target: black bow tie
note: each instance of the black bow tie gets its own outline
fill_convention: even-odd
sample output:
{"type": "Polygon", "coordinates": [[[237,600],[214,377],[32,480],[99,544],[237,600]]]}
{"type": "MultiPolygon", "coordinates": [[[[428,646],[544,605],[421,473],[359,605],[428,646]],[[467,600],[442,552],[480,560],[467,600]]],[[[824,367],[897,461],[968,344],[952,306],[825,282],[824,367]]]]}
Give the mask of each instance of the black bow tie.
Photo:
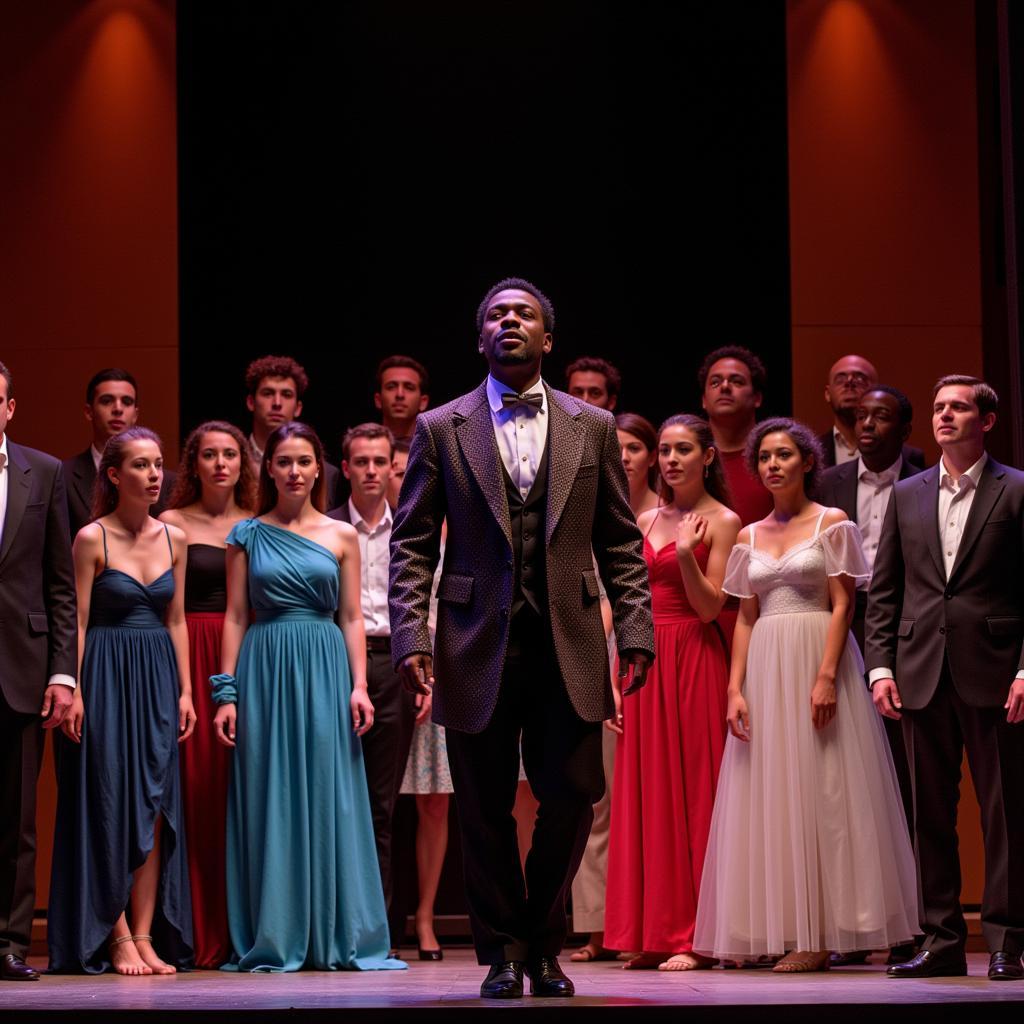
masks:
{"type": "Polygon", "coordinates": [[[541,392],[523,393],[524,394],[506,393],[502,393],[502,404],[504,408],[508,408],[523,405],[528,406],[536,410],[541,409],[543,402],[543,396],[541,392]]]}

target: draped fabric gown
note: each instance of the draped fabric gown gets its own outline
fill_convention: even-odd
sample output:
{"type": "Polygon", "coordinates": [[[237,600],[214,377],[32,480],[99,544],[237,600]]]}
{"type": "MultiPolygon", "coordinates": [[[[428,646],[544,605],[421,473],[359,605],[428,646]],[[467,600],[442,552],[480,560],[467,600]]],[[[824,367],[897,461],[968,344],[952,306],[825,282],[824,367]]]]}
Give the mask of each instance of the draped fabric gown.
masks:
{"type": "Polygon", "coordinates": [[[288,971],[301,969],[400,969],[406,965],[388,957],[389,935],[360,744],[353,733],[349,703],[351,680],[344,638],[334,619],[339,603],[339,566],[332,551],[291,531],[252,519],[236,524],[227,541],[246,550],[249,566],[249,600],[256,619],[245,634],[237,665],[237,719],[235,759],[229,794],[227,861],[228,916],[234,952],[231,968],[246,971],[288,971]]]}
{"type": "Polygon", "coordinates": [[[179,778],[179,679],[174,649],[162,617],[175,592],[171,567],[148,585],[109,564],[104,530],[105,569],[94,578],[80,679],[85,711],[81,745],[57,735],[58,802],[48,920],[50,971],[99,973],[110,968],[107,939],[119,915],[127,909],[134,871],[141,867],[152,850],[157,816],[162,816],[160,880],[152,931],[155,951],[167,962],[183,969],[191,963],[192,930],[185,833],[179,778]]]}
{"type": "Polygon", "coordinates": [[[192,901],[195,965],[202,968],[217,968],[231,957],[231,945],[227,917],[225,876],[227,795],[231,759],[229,749],[217,741],[211,726],[216,710],[207,679],[220,671],[221,642],[226,601],[225,548],[206,544],[189,544],[186,575],[185,605],[194,706],[198,725],[181,750],[182,792],[186,825],[190,838],[188,857],[192,901]]]}
{"type": "Polygon", "coordinates": [[[750,713],[750,742],[727,738],[701,888],[694,946],[701,953],[737,959],[802,951],[877,949],[909,941],[918,929],[916,871],[888,742],[863,680],[863,664],[855,641],[849,635],[836,674],[837,712],[831,723],[819,731],[812,722],[810,696],[821,662],[831,619],[829,576],[867,577],[858,527],[846,520],[821,531],[821,513],[813,536],[776,558],[757,548],[756,530],[751,526],[751,542],[733,547],[723,588],[738,597],[758,597],[760,611],[751,633],[743,693],[750,713]]]}
{"type": "MultiPolygon", "coordinates": [[[[688,602],[673,541],[656,551],[645,537],[644,552],[650,575],[656,656],[645,687],[624,702],[624,731],[616,749],[610,832],[604,944],[613,949],[675,953],[691,951],[698,896],[719,770],[725,744],[728,673],[726,649],[719,627],[703,623],[688,602]]],[[[701,571],[705,571],[710,550],[702,543],[694,552],[701,571]]]]}

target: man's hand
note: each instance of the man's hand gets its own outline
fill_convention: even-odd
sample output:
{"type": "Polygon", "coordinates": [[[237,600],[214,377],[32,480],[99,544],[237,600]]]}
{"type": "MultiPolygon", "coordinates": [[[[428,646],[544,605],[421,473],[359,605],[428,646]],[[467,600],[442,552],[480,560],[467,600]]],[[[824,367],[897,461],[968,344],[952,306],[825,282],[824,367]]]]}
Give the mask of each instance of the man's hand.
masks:
{"type": "Polygon", "coordinates": [[[895,680],[891,678],[883,678],[877,680],[872,686],[871,690],[872,698],[876,708],[881,715],[896,720],[901,718],[902,701],[895,680]]]}
{"type": "Polygon", "coordinates": [[[1011,685],[1008,697],[1004,707],[1007,711],[1007,723],[1012,724],[1018,724],[1024,721],[1024,680],[1016,678],[1011,685]]]}
{"type": "Polygon", "coordinates": [[[653,659],[647,652],[638,650],[631,650],[620,653],[618,674],[620,686],[623,696],[627,696],[635,692],[645,684],[647,672],[653,659]]]}
{"type": "Polygon", "coordinates": [[[61,684],[53,684],[46,688],[40,713],[43,719],[42,727],[47,730],[59,727],[72,706],[74,697],[74,691],[71,687],[61,684]]]}
{"type": "Polygon", "coordinates": [[[435,679],[433,675],[432,659],[431,655],[419,653],[411,655],[402,660],[398,667],[398,672],[406,691],[427,696],[431,695],[435,679]]]}

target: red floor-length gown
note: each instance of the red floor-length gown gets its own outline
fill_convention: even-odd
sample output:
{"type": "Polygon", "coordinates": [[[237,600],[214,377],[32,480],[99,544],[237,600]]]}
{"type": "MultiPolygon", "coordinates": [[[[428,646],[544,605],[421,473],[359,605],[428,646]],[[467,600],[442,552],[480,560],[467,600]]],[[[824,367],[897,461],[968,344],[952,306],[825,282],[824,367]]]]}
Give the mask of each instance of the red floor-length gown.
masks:
{"type": "Polygon", "coordinates": [[[216,741],[212,724],[216,709],[211,697],[209,677],[220,672],[221,643],[226,602],[225,549],[211,545],[189,544],[185,598],[190,667],[197,724],[192,737],[180,746],[182,782],[192,900],[195,965],[201,968],[215,968],[229,960],[232,951],[227,918],[225,878],[227,795],[231,751],[216,741]]]}
{"type": "MultiPolygon", "coordinates": [[[[643,546],[651,583],[656,657],[645,686],[624,701],[624,733],[618,740],[612,801],[604,943],[611,949],[676,953],[691,951],[697,902],[720,765],[725,745],[728,676],[726,648],[716,624],[703,624],[687,600],[673,541],[655,552],[646,538],[643,546]]],[[[709,549],[701,543],[694,552],[702,571],[706,569],[709,549]]]]}

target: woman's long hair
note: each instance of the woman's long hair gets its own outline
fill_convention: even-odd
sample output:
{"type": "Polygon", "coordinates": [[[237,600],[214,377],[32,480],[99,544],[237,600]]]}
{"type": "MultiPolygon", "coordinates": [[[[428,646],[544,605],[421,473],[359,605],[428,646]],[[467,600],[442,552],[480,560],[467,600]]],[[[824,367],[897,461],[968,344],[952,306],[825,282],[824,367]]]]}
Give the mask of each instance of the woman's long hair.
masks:
{"type": "Polygon", "coordinates": [[[236,426],[220,420],[210,420],[199,425],[188,436],[185,443],[175,486],[167,507],[177,509],[193,504],[201,500],[201,487],[197,467],[203,434],[213,432],[223,433],[231,436],[239,450],[240,460],[239,478],[234,487],[234,499],[239,508],[251,512],[255,505],[256,477],[244,435],[236,426]]]}
{"type": "MultiPolygon", "coordinates": [[[[693,434],[701,451],[705,452],[709,449],[714,450],[714,457],[706,469],[704,484],[705,490],[710,496],[728,507],[732,508],[731,497],[710,426],[703,418],[690,414],[679,414],[668,417],[661,425],[658,432],[658,446],[665,430],[670,427],[679,426],[686,428],[693,434]]],[[[673,491],[659,474],[658,496],[667,504],[673,501],[673,491]]]]}
{"type": "Polygon", "coordinates": [[[144,427],[130,427],[110,437],[104,446],[93,489],[91,515],[92,521],[109,514],[116,509],[119,501],[119,490],[109,478],[108,468],[120,469],[125,459],[125,448],[134,441],[143,440],[153,441],[163,452],[162,442],[156,432],[144,427]]]}
{"type": "MultiPolygon", "coordinates": [[[[637,413],[620,413],[615,418],[616,429],[630,434],[638,439],[650,453],[657,455],[658,436],[653,425],[644,417],[637,413]]],[[[658,472],[657,457],[650,467],[647,476],[648,485],[651,490],[657,490],[658,472]]]]}
{"type": "Polygon", "coordinates": [[[293,437],[308,441],[312,446],[317,464],[318,474],[311,491],[311,501],[314,508],[321,512],[325,511],[326,490],[324,455],[323,445],[315,431],[307,425],[299,421],[291,421],[280,426],[269,436],[260,468],[257,507],[256,515],[263,515],[276,506],[278,499],[278,490],[269,472],[268,467],[278,446],[285,440],[293,437]]]}

